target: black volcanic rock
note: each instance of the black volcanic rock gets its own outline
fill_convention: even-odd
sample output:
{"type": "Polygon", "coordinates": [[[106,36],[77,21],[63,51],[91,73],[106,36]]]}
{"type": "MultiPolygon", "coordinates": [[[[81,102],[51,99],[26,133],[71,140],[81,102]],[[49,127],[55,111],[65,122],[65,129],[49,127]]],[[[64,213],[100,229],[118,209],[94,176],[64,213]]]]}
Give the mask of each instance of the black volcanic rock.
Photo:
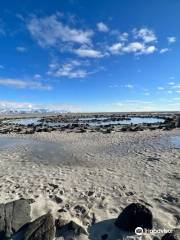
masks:
{"type": "Polygon", "coordinates": [[[176,118],[175,126],[178,128],[180,128],[180,116],[179,114],[176,118]]]}
{"type": "Polygon", "coordinates": [[[133,231],[138,227],[140,227],[148,229],[152,229],[152,223],[153,217],[151,211],[144,206],[144,205],[137,203],[133,203],[129,205],[124,209],[115,222],[115,225],[120,228],[121,228],[126,231],[133,231]]]}
{"type": "Polygon", "coordinates": [[[175,229],[172,233],[167,233],[164,235],[163,236],[161,239],[162,240],[180,240],[180,230],[179,229],[175,229]]]}
{"type": "Polygon", "coordinates": [[[55,236],[55,227],[53,217],[49,212],[48,214],[46,214],[37,219],[33,222],[32,222],[28,225],[24,235],[24,240],[53,240],[55,236]]]}

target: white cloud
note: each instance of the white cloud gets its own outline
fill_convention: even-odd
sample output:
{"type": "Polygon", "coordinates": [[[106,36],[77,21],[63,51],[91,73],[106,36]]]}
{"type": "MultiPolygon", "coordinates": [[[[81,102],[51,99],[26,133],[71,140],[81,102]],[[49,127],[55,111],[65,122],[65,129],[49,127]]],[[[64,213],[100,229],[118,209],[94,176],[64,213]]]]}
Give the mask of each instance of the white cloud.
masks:
{"type": "Polygon", "coordinates": [[[37,73],[37,74],[34,75],[34,79],[41,79],[43,77],[41,75],[37,73]]]}
{"type": "Polygon", "coordinates": [[[114,85],[109,85],[109,88],[118,88],[120,86],[116,84],[112,84],[114,85]]]}
{"type": "Polygon", "coordinates": [[[16,51],[21,52],[22,53],[27,52],[27,48],[26,48],[22,46],[18,46],[17,48],[16,46],[16,51]]]}
{"type": "Polygon", "coordinates": [[[135,39],[141,39],[146,43],[148,43],[153,42],[157,40],[157,38],[155,34],[151,29],[146,28],[136,29],[137,28],[133,29],[133,34],[135,39]]]}
{"type": "Polygon", "coordinates": [[[137,42],[133,42],[131,43],[125,47],[123,49],[124,52],[129,52],[127,53],[131,52],[135,52],[133,53],[140,52],[144,49],[144,45],[141,43],[137,42]]]}
{"type": "Polygon", "coordinates": [[[6,101],[2,101],[1,99],[0,104],[0,109],[11,110],[19,110],[30,111],[34,111],[40,109],[44,109],[52,111],[59,111],[64,110],[66,111],[77,112],[81,111],[81,108],[79,106],[72,104],[36,104],[28,102],[24,102],[6,101]]]}
{"type": "Polygon", "coordinates": [[[143,51],[142,50],[142,54],[151,54],[155,52],[157,50],[155,46],[152,45],[152,46],[145,47],[143,51]]]}
{"type": "Polygon", "coordinates": [[[57,45],[61,43],[62,42],[66,42],[84,44],[90,44],[91,42],[91,38],[93,34],[93,30],[85,30],[73,28],[67,25],[65,25],[60,21],[58,20],[58,16],[56,15],[52,15],[47,17],[42,18],[34,17],[28,22],[27,27],[33,37],[38,43],[41,47],[50,46],[58,47],[57,45]]]}
{"type": "Polygon", "coordinates": [[[177,42],[176,41],[176,37],[172,36],[171,37],[167,37],[168,42],[169,44],[177,42]]]}
{"type": "Polygon", "coordinates": [[[110,47],[109,46],[109,51],[113,54],[120,54],[122,52],[123,44],[119,42],[114,44],[110,47]]]}
{"type": "Polygon", "coordinates": [[[113,35],[115,35],[119,41],[124,42],[128,41],[129,34],[126,32],[121,32],[117,30],[111,30],[110,34],[113,35]]]}
{"type": "Polygon", "coordinates": [[[109,30],[108,26],[102,22],[98,22],[100,23],[97,23],[97,27],[100,32],[108,32],[109,30]]]}
{"type": "Polygon", "coordinates": [[[156,88],[159,90],[164,90],[165,88],[160,86],[156,88]]]}
{"type": "Polygon", "coordinates": [[[121,101],[114,103],[113,103],[111,108],[113,109],[113,107],[115,111],[120,111],[124,112],[133,111],[152,111],[154,109],[154,105],[153,102],[149,101],[139,100],[123,100],[125,101],[121,101]]]}
{"type": "Polygon", "coordinates": [[[95,58],[99,58],[103,57],[103,56],[100,51],[95,50],[93,49],[81,47],[82,48],[80,48],[73,50],[74,53],[81,57],[95,58]]]}
{"type": "Polygon", "coordinates": [[[176,84],[172,86],[172,89],[178,89],[179,91],[180,87],[180,84],[176,84]]]}
{"type": "Polygon", "coordinates": [[[149,92],[145,92],[144,94],[145,96],[149,96],[151,94],[149,92]]]}
{"type": "Polygon", "coordinates": [[[175,85],[175,82],[169,82],[168,85],[175,85]]]}
{"type": "Polygon", "coordinates": [[[155,52],[156,51],[156,47],[152,45],[153,46],[146,46],[143,44],[139,42],[131,42],[133,43],[128,43],[130,44],[123,48],[123,51],[129,53],[135,53],[136,55],[147,54],[151,54],[155,52]]]}
{"type": "Polygon", "coordinates": [[[132,89],[135,87],[133,85],[129,84],[128,84],[124,86],[127,88],[132,89]]]}
{"type": "Polygon", "coordinates": [[[79,68],[84,64],[81,64],[81,62],[77,61],[74,60],[67,63],[65,63],[61,65],[57,63],[55,64],[51,64],[49,65],[50,69],[47,74],[50,75],[57,77],[61,77],[76,78],[84,78],[90,74],[87,70],[79,68]]]}
{"type": "Polygon", "coordinates": [[[51,86],[43,84],[43,83],[31,81],[27,81],[18,79],[6,78],[2,78],[1,76],[0,81],[0,85],[3,86],[18,88],[22,89],[26,88],[31,89],[38,89],[51,90],[52,88],[51,86]]]}
{"type": "Polygon", "coordinates": [[[128,40],[128,38],[129,34],[126,32],[122,33],[120,33],[118,37],[120,41],[124,42],[128,40]]]}
{"type": "Polygon", "coordinates": [[[109,51],[113,54],[117,54],[130,53],[134,53],[136,55],[145,55],[154,53],[156,51],[156,47],[152,45],[148,46],[140,42],[132,42],[126,45],[122,44],[123,43],[118,42],[109,47],[109,51]]]}
{"type": "Polygon", "coordinates": [[[169,51],[169,49],[168,48],[164,48],[160,50],[160,54],[163,54],[169,51]]]}

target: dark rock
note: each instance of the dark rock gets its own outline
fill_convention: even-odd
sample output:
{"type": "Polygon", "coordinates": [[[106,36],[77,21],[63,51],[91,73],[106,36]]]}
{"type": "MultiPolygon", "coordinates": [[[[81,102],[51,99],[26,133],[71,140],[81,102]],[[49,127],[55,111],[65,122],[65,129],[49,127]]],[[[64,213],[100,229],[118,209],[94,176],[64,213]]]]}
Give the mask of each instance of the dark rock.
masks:
{"type": "Polygon", "coordinates": [[[48,213],[35,220],[35,221],[30,223],[27,228],[24,235],[24,240],[53,240],[55,236],[55,229],[53,217],[50,213],[48,213]]]}
{"type": "Polygon", "coordinates": [[[163,240],[180,240],[180,230],[179,229],[175,229],[172,233],[167,233],[160,239],[163,240]]]}
{"type": "Polygon", "coordinates": [[[121,228],[126,231],[134,231],[136,227],[140,227],[148,229],[152,229],[152,219],[153,219],[151,211],[144,206],[144,205],[137,203],[133,203],[129,205],[124,209],[115,222],[115,225],[120,228],[121,228]]]}
{"type": "Polygon", "coordinates": [[[54,187],[52,188],[57,189],[58,187],[58,185],[57,184],[49,183],[49,186],[54,187]]]}
{"type": "Polygon", "coordinates": [[[69,220],[67,219],[65,219],[60,216],[59,217],[59,218],[55,220],[55,225],[58,230],[60,230],[64,227],[69,223],[69,220]]]}
{"type": "Polygon", "coordinates": [[[173,203],[178,203],[179,199],[178,198],[173,196],[168,193],[166,194],[161,194],[162,199],[168,202],[173,203]]]}
{"type": "Polygon", "coordinates": [[[74,221],[70,221],[68,225],[68,229],[74,232],[75,235],[78,235],[83,234],[88,235],[88,234],[85,228],[78,223],[74,221]]]}
{"type": "Polygon", "coordinates": [[[107,240],[108,238],[108,234],[105,234],[101,236],[101,239],[103,240],[107,240]]]}
{"type": "Polygon", "coordinates": [[[179,114],[176,118],[175,126],[178,128],[180,128],[180,118],[179,114]]]}
{"type": "Polygon", "coordinates": [[[60,197],[56,195],[54,197],[55,202],[59,204],[63,202],[63,199],[60,197]]]}
{"type": "Polygon", "coordinates": [[[88,233],[85,228],[80,224],[78,219],[76,220],[71,220],[71,217],[65,218],[62,217],[62,216],[58,216],[60,217],[55,221],[57,231],[57,235],[66,237],[68,236],[67,240],[68,239],[71,239],[70,236],[75,236],[88,235],[88,233]]]}
{"type": "Polygon", "coordinates": [[[93,191],[88,191],[87,195],[90,197],[90,196],[94,195],[95,192],[93,191]]]}
{"type": "Polygon", "coordinates": [[[77,211],[75,212],[78,212],[82,214],[86,214],[87,213],[87,209],[83,206],[79,205],[77,205],[73,208],[77,211]]]}
{"type": "Polygon", "coordinates": [[[30,204],[28,200],[21,199],[5,204],[0,204],[0,236],[7,237],[7,238],[12,236],[13,233],[18,231],[23,225],[27,223],[31,220],[30,215],[30,204]]]}

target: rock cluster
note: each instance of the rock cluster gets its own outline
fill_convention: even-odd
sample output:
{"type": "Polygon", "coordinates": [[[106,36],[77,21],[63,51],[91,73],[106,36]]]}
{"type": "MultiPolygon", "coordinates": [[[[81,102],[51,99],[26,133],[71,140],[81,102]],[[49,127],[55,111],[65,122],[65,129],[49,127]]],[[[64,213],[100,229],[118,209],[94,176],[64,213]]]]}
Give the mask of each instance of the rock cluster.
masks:
{"type": "Polygon", "coordinates": [[[124,115],[116,113],[117,114],[102,114],[98,113],[100,114],[88,115],[84,114],[76,115],[71,114],[63,116],[64,115],[50,116],[42,117],[36,124],[32,124],[24,125],[15,123],[14,124],[12,120],[6,119],[0,121],[0,133],[3,134],[13,133],[24,134],[32,134],[38,132],[64,131],[71,132],[82,133],[87,132],[99,132],[105,134],[111,133],[113,131],[118,131],[124,132],[133,131],[133,132],[137,131],[162,129],[163,130],[170,130],[176,127],[180,127],[180,116],[171,115],[153,114],[142,115],[134,114],[129,115],[129,114],[124,115]],[[131,124],[123,124],[118,122],[124,120],[129,120],[134,117],[147,118],[155,118],[164,119],[164,122],[151,123],[131,124]]]}
{"type": "MultiPolygon", "coordinates": [[[[31,201],[29,200],[20,199],[9,203],[0,205],[0,239],[3,240],[9,239],[16,240],[50,240],[59,239],[63,240],[74,239],[89,239],[88,236],[89,234],[87,229],[82,225],[78,219],[64,218],[62,213],[59,212],[59,217],[55,219],[50,212],[40,217],[32,222],[30,217],[31,205],[31,201]]],[[[123,210],[118,217],[115,222],[115,228],[125,231],[132,232],[134,236],[134,232],[136,227],[140,227],[144,229],[152,229],[153,225],[153,217],[151,211],[143,205],[138,203],[132,203],[123,210]]],[[[162,240],[179,240],[179,230],[175,230],[171,233],[165,234],[162,238],[162,240]]],[[[101,239],[108,239],[108,233],[102,235],[101,239]]]]}

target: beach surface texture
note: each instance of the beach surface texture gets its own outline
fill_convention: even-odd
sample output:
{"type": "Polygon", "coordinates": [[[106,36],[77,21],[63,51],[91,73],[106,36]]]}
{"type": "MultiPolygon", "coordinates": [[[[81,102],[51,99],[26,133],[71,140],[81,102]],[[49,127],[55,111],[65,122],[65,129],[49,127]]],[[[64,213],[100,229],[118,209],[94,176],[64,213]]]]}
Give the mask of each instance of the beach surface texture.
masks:
{"type": "MultiPolygon", "coordinates": [[[[173,142],[174,137],[180,135],[180,129],[175,129],[171,131],[164,131],[158,130],[152,131],[148,130],[135,132],[113,132],[106,134],[95,132],[76,133],[74,132],[59,132],[57,131],[49,133],[43,132],[30,135],[23,135],[13,134],[0,136],[0,202],[4,204],[22,198],[27,199],[31,199],[31,222],[50,211],[55,219],[61,217],[72,220],[79,224],[85,231],[82,238],[81,234],[73,239],[107,239],[116,240],[128,235],[114,225],[114,222],[125,207],[132,203],[139,203],[145,206],[152,212],[153,218],[153,229],[163,229],[172,230],[179,227],[180,215],[180,204],[179,200],[180,192],[180,149],[173,142]]],[[[143,236],[146,238],[160,237],[164,234],[157,234],[143,236]]],[[[70,239],[61,236],[55,239],[70,239]]],[[[135,235],[132,232],[130,236],[135,235]]]]}

